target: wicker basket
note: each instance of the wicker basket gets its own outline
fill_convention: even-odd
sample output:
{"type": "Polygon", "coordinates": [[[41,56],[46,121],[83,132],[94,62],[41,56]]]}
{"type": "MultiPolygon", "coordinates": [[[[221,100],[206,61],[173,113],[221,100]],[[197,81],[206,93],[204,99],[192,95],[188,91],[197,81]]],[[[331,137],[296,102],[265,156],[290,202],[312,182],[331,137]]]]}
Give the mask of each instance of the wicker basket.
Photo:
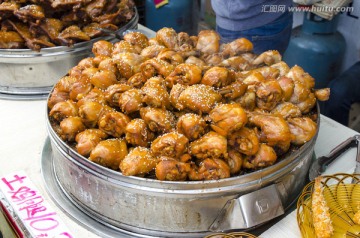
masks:
{"type": "Polygon", "coordinates": [[[257,237],[251,234],[243,232],[233,232],[231,233],[218,233],[209,235],[204,238],[257,238],[257,237]]]}
{"type": "MultiPolygon", "coordinates": [[[[336,174],[329,176],[322,176],[323,193],[329,209],[332,223],[334,230],[332,237],[347,237],[351,238],[360,237],[360,225],[354,223],[352,219],[355,213],[360,210],[360,174],[336,174]]],[[[312,215],[311,202],[314,182],[311,182],[304,187],[303,191],[298,200],[297,207],[297,221],[303,238],[309,238],[316,237],[313,224],[312,215]]]]}

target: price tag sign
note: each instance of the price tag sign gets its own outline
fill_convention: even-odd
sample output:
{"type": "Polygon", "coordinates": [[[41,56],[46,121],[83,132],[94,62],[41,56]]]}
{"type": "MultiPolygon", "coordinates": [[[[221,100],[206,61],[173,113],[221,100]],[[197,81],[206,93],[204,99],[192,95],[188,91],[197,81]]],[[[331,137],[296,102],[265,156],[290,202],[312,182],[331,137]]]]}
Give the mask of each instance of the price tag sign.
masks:
{"type": "Polygon", "coordinates": [[[21,231],[20,237],[26,236],[27,237],[40,238],[44,237],[49,238],[73,238],[75,237],[68,229],[55,211],[40,193],[27,175],[22,171],[10,174],[9,174],[0,178],[0,191],[3,195],[0,201],[4,210],[6,210],[9,220],[13,221],[15,224],[21,231]]]}

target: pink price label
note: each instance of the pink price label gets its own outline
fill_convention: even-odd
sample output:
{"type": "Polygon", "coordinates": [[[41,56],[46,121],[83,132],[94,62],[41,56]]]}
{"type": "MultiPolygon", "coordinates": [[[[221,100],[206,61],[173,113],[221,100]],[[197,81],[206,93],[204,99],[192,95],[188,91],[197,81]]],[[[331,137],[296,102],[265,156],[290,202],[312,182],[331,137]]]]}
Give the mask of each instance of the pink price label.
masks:
{"type": "Polygon", "coordinates": [[[74,238],[75,236],[71,234],[59,216],[42,195],[26,174],[22,171],[1,177],[0,182],[0,189],[8,202],[25,226],[27,230],[31,235],[32,237],[39,238],[43,237],[50,238],[74,238]]]}

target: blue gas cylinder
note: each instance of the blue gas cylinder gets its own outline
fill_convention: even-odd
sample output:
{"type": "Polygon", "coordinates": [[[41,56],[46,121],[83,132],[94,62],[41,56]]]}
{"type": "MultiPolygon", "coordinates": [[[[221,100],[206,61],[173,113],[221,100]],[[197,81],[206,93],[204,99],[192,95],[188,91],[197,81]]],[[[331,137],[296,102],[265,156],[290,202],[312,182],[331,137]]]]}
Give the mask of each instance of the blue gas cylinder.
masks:
{"type": "Polygon", "coordinates": [[[145,7],[145,26],[155,31],[157,31],[164,27],[168,27],[173,28],[177,32],[186,32],[192,35],[196,24],[194,20],[193,13],[194,5],[197,1],[189,0],[169,0],[168,3],[158,8],[156,8],[153,0],[146,0],[145,7]]]}
{"type": "Polygon", "coordinates": [[[346,45],[344,37],[337,30],[338,15],[331,20],[327,20],[311,13],[305,13],[303,24],[293,29],[291,39],[288,47],[284,54],[283,59],[289,66],[299,65],[315,79],[315,88],[322,88],[327,87],[329,81],[339,75],[345,51],[346,45]]]}

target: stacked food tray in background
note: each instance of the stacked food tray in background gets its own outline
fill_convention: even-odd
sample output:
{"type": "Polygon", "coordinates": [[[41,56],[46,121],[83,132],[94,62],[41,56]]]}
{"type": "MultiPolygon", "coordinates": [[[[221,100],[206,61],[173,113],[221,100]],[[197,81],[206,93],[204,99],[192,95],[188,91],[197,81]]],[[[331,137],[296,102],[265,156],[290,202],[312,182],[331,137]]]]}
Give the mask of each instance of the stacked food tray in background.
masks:
{"type": "Polygon", "coordinates": [[[92,43],[100,39],[115,40],[114,35],[108,35],[103,33],[102,29],[118,32],[137,28],[138,14],[132,0],[127,0],[102,2],[97,1],[69,1],[65,2],[59,1],[50,2],[46,1],[40,1],[36,3],[29,1],[18,2],[6,1],[0,3],[0,22],[1,26],[0,37],[0,69],[2,76],[0,83],[0,97],[8,99],[34,99],[45,98],[58,78],[67,73],[68,69],[74,66],[83,58],[91,55],[92,43]]]}

